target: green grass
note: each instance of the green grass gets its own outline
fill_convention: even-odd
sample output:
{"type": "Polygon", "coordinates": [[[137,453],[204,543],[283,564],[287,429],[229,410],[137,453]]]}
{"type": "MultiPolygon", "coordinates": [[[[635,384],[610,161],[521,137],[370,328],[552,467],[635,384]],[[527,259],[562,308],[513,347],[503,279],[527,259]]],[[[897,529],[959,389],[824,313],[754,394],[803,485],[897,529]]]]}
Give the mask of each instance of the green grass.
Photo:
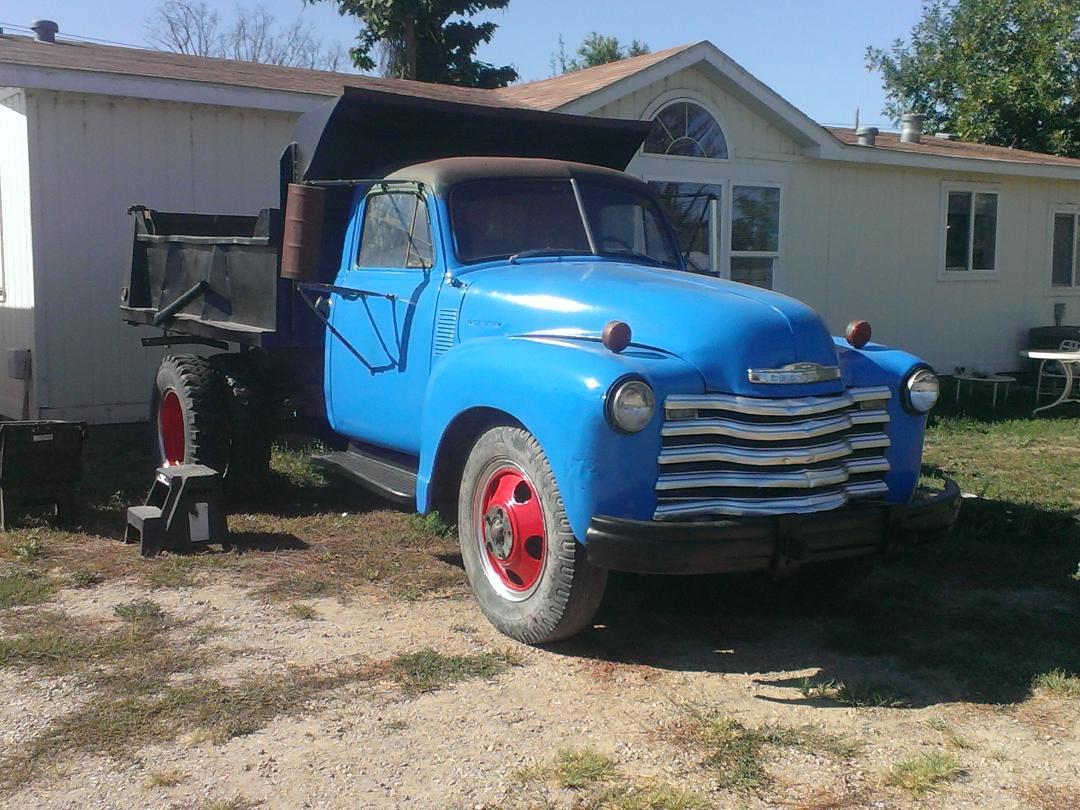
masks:
{"type": "Polygon", "coordinates": [[[942,734],[947,745],[952,748],[959,750],[968,750],[974,747],[968,741],[949,726],[943,718],[935,717],[925,721],[928,726],[942,734]]]}
{"type": "Polygon", "coordinates": [[[523,662],[522,657],[513,649],[464,655],[447,655],[430,648],[425,648],[416,652],[399,655],[390,660],[388,666],[389,675],[405,693],[413,695],[437,690],[453,683],[472,678],[492,678],[506,671],[513,666],[520,666],[523,662]]]}
{"type": "Polygon", "coordinates": [[[621,783],[612,787],[593,805],[588,805],[599,810],[707,810],[716,806],[705,797],[695,792],[690,792],[666,783],[646,783],[638,785],[621,783]]]}
{"type": "Polygon", "coordinates": [[[1073,698],[1080,698],[1080,677],[1074,674],[1068,673],[1060,669],[1055,670],[1035,676],[1032,682],[1032,688],[1060,697],[1073,698]]]}
{"type": "Polygon", "coordinates": [[[820,680],[805,678],[800,682],[799,688],[804,697],[810,699],[816,698],[829,700],[857,708],[909,708],[911,704],[896,685],[888,681],[847,682],[834,680],[820,680]]]}
{"type": "Polygon", "coordinates": [[[126,622],[138,625],[154,625],[163,623],[165,619],[165,613],[159,604],[149,599],[142,599],[116,605],[112,608],[114,615],[126,622]]]}
{"type": "Polygon", "coordinates": [[[765,769],[769,748],[785,748],[798,750],[808,754],[842,760],[850,759],[858,753],[860,746],[847,738],[831,734],[811,725],[793,728],[774,725],[751,728],[715,710],[693,706],[683,706],[685,720],[675,727],[672,737],[704,755],[703,764],[712,774],[720,787],[737,790],[752,790],[765,786],[771,781],[765,769]]]}
{"type": "Polygon", "coordinates": [[[964,501],[954,533],[908,551],[895,564],[884,567],[842,609],[832,610],[821,624],[802,623],[829,646],[846,653],[888,658],[907,671],[919,673],[920,690],[935,700],[969,699],[1007,704],[1028,698],[1034,677],[1055,670],[1080,673],[1080,583],[1074,579],[1080,556],[1080,418],[1005,419],[950,416],[936,419],[927,434],[925,458],[927,477],[955,477],[962,490],[981,497],[964,501]]]}
{"type": "Polygon", "coordinates": [[[885,784],[902,789],[918,799],[938,789],[944,784],[960,777],[964,773],[952,755],[934,752],[914,756],[895,764],[886,777],[885,784]]]}
{"type": "Polygon", "coordinates": [[[610,779],[616,774],[617,766],[613,759],[591,748],[580,750],[565,748],[557,752],[556,761],[554,768],[555,779],[560,788],[579,790],[610,779]]]}
{"type": "Polygon", "coordinates": [[[35,570],[13,570],[0,574],[0,610],[18,606],[38,604],[47,600],[54,594],[58,587],[57,583],[35,570]]]}

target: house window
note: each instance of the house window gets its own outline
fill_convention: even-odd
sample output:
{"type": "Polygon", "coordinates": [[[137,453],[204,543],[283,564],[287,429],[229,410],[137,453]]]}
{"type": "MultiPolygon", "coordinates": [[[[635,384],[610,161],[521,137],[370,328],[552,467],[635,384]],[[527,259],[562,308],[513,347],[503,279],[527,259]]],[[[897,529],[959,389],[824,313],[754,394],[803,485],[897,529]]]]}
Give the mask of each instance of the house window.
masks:
{"type": "Polygon", "coordinates": [[[697,272],[715,272],[714,267],[719,267],[719,257],[713,257],[711,251],[717,248],[711,236],[710,200],[723,200],[723,184],[711,184],[670,182],[655,182],[649,182],[658,195],[662,208],[672,224],[679,245],[679,249],[686,258],[689,268],[697,272]]]}
{"type": "Polygon", "coordinates": [[[358,253],[357,266],[371,268],[430,268],[433,264],[433,251],[426,206],[416,194],[399,192],[373,194],[367,198],[363,223],[361,244],[358,253]]]}
{"type": "Polygon", "coordinates": [[[732,202],[730,244],[730,280],[773,289],[775,265],[779,258],[780,188],[772,186],[733,185],[732,190],[732,202]]]}
{"type": "Polygon", "coordinates": [[[945,271],[950,273],[957,272],[992,272],[996,270],[996,254],[998,194],[994,192],[952,189],[947,191],[945,253],[945,271]]]}
{"type": "Polygon", "coordinates": [[[1051,279],[1052,287],[1080,287],[1080,250],[1078,250],[1078,238],[1080,238],[1080,229],[1078,221],[1080,217],[1077,213],[1060,211],[1054,213],[1051,279]]]}
{"type": "Polygon", "coordinates": [[[729,156],[724,133],[714,117],[700,105],[685,101],[678,101],[666,106],[654,117],[652,129],[644,143],[643,152],[647,154],[702,158],[725,159],[729,156]]]}

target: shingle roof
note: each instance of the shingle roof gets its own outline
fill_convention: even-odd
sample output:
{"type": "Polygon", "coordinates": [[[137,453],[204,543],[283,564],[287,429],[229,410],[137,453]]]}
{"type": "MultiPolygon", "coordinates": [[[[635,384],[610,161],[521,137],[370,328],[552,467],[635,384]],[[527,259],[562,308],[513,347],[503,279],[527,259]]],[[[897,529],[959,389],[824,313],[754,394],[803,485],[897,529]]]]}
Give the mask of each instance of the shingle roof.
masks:
{"type": "MultiPolygon", "coordinates": [[[[218,84],[331,96],[339,96],[346,85],[416,97],[498,107],[512,107],[552,111],[695,47],[684,45],[538,81],[492,90],[456,87],[422,82],[269,65],[59,39],[56,43],[42,43],[31,37],[0,34],[0,64],[218,84]]],[[[925,135],[920,144],[904,144],[894,132],[877,135],[876,149],[916,154],[985,160],[1012,163],[1080,168],[1080,160],[959,140],[944,140],[925,135]]],[[[841,142],[850,145],[858,143],[854,129],[828,126],[827,130],[841,142]]]]}
{"type": "Polygon", "coordinates": [[[508,87],[498,91],[503,98],[543,110],[555,110],[569,103],[661,62],[693,47],[693,45],[684,45],[565,74],[551,78],[508,87]]]}
{"type": "MultiPolygon", "coordinates": [[[[964,158],[1030,164],[1080,167],[1080,159],[1070,158],[967,141],[939,138],[927,134],[923,135],[920,143],[906,143],[901,141],[898,133],[880,133],[876,138],[874,148],[914,154],[964,158]]],[[[857,137],[854,128],[826,127],[828,131],[845,144],[857,144],[857,137]]]]}
{"type": "Polygon", "coordinates": [[[46,68],[77,70],[120,75],[200,82],[334,96],[341,95],[343,86],[353,86],[442,100],[497,106],[521,106],[490,91],[404,80],[278,66],[195,56],[145,49],[102,45],[58,39],[55,43],[40,42],[31,37],[6,35],[0,36],[0,63],[46,68]]]}

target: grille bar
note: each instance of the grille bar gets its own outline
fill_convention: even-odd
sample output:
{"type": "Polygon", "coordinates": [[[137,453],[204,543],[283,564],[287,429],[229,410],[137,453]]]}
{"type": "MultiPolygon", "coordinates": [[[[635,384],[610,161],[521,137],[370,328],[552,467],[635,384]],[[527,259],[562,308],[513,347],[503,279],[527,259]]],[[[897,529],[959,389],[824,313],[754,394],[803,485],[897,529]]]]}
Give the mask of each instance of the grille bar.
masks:
{"type": "Polygon", "coordinates": [[[886,424],[890,418],[884,409],[848,412],[794,422],[748,422],[724,418],[712,418],[666,421],[662,428],[662,436],[714,435],[745,439],[776,441],[817,437],[848,430],[855,425],[870,424],[886,424]]]}
{"type": "Polygon", "coordinates": [[[792,488],[809,489],[845,483],[851,475],[873,472],[887,472],[890,463],[883,457],[853,459],[837,466],[785,472],[763,472],[759,470],[661,474],[655,488],[660,491],[714,487],[770,488],[792,488]]]}
{"type": "Polygon", "coordinates": [[[842,394],[829,396],[816,396],[797,398],[769,399],[724,394],[694,395],[669,395],[664,402],[667,410],[690,409],[722,410],[745,414],[798,416],[824,413],[843,409],[857,403],[872,401],[887,401],[891,396],[890,390],[882,385],[848,390],[842,394]]]}
{"type": "Polygon", "coordinates": [[[882,496],[889,490],[882,479],[890,467],[884,451],[891,445],[885,428],[890,420],[885,406],[893,394],[884,386],[852,388],[838,395],[770,399],[723,394],[673,395],[666,398],[661,450],[658,460],[656,519],[673,519],[711,515],[765,515],[813,512],[843,507],[851,498],[882,496]]]}

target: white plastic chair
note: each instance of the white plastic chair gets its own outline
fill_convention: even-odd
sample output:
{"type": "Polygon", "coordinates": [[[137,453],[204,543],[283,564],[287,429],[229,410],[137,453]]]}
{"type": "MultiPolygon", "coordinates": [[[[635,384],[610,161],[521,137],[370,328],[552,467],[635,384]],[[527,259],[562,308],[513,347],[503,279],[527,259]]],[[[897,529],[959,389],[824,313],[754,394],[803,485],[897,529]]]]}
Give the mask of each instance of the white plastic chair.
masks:
{"type": "MultiPolygon", "coordinates": [[[[1036,402],[1043,396],[1043,385],[1044,379],[1050,381],[1061,381],[1060,384],[1048,385],[1046,395],[1057,396],[1061,395],[1060,387],[1067,377],[1061,366],[1068,361],[1072,367],[1073,378],[1080,377],[1080,361],[1043,360],[1040,365],[1036,391],[1036,402]]],[[[1080,352],[1080,341],[1071,339],[1064,339],[1057,350],[1065,352],[1080,352]]]]}

